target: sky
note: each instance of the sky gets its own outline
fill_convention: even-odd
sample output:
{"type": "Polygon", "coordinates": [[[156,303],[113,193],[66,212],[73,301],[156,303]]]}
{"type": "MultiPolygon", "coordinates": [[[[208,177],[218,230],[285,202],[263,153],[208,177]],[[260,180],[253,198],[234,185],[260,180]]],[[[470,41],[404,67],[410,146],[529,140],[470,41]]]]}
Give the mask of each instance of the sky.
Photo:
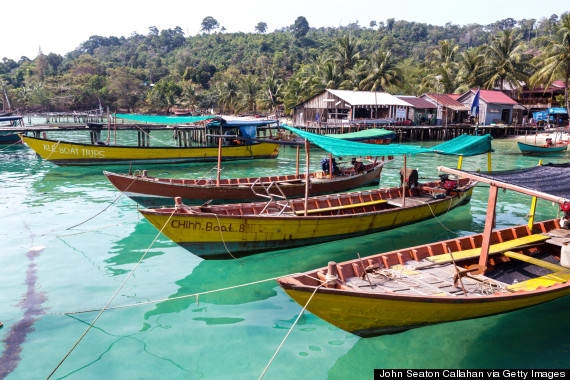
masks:
{"type": "Polygon", "coordinates": [[[478,24],[485,25],[507,18],[541,20],[555,14],[559,16],[570,11],[570,6],[563,0],[479,0],[472,2],[457,0],[289,0],[282,1],[266,0],[100,0],[92,2],[65,0],[9,0],[2,3],[2,40],[0,44],[0,58],[9,58],[17,61],[23,56],[33,59],[41,52],[46,55],[52,53],[63,55],[74,50],[94,35],[106,37],[128,37],[134,34],[147,35],[153,26],[161,30],[181,27],[187,37],[199,34],[202,20],[210,15],[229,32],[255,32],[255,26],[260,22],[266,22],[269,32],[292,25],[299,16],[305,17],[311,27],[337,27],[355,23],[363,27],[369,27],[371,21],[385,22],[388,18],[442,26],[448,23],[459,25],[478,24]]]}

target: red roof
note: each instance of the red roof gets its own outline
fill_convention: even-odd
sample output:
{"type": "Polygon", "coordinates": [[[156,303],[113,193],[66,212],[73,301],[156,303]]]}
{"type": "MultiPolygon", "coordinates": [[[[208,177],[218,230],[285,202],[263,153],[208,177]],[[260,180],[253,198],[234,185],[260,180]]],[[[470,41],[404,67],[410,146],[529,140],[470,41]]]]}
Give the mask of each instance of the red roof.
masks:
{"type": "MultiPolygon", "coordinates": [[[[514,105],[518,104],[517,102],[502,92],[493,90],[480,90],[480,98],[488,104],[507,104],[514,105]]],[[[470,90],[475,94],[478,91],[474,90],[470,90]]]]}

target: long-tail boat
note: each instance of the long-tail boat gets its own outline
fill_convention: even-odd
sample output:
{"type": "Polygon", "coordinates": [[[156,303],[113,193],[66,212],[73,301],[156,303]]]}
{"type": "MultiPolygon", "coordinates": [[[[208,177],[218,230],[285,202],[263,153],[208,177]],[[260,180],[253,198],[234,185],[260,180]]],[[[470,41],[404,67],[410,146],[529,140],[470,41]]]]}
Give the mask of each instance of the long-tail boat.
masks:
{"type": "Polygon", "coordinates": [[[293,275],[281,277],[277,281],[287,294],[308,311],[342,329],[363,337],[392,333],[437,323],[469,319],[507,312],[547,302],[570,294],[570,180],[570,165],[556,165],[551,164],[528,169],[489,173],[473,173],[441,167],[442,171],[490,184],[486,223],[483,233],[377,254],[340,263],[329,262],[328,266],[293,275]],[[563,214],[562,218],[536,222],[530,219],[529,224],[494,230],[494,226],[498,189],[511,190],[558,203],[563,214]]]}
{"type": "Polygon", "coordinates": [[[176,207],[148,208],[139,210],[143,216],[167,237],[202,258],[229,258],[273,250],[296,247],[336,240],[378,232],[435,217],[469,201],[476,182],[467,179],[445,180],[421,184],[417,183],[418,175],[416,170],[411,170],[402,187],[366,190],[292,199],[274,199],[267,202],[261,202],[192,206],[185,205],[176,197],[176,207]]]}
{"type": "MultiPolygon", "coordinates": [[[[294,198],[304,196],[306,187],[306,174],[300,173],[281,175],[238,178],[221,178],[217,177],[203,178],[161,178],[149,176],[147,170],[132,174],[123,174],[106,171],[102,172],[116,188],[138,203],[145,206],[154,206],[174,205],[174,197],[181,197],[183,203],[190,204],[203,203],[207,201],[224,202],[240,202],[279,197],[294,198]]],[[[337,170],[326,171],[322,170],[314,171],[309,174],[309,193],[313,195],[342,192],[378,182],[385,161],[377,161],[366,163],[359,159],[349,166],[339,166],[337,170]]]]}
{"type": "MultiPolygon", "coordinates": [[[[223,161],[268,158],[277,158],[279,151],[279,143],[266,137],[266,132],[271,133],[277,124],[277,120],[227,121],[221,118],[173,116],[149,119],[178,124],[171,129],[174,139],[172,145],[162,144],[150,146],[150,125],[142,124],[137,128],[138,136],[136,144],[122,144],[111,141],[110,136],[116,132],[116,127],[108,126],[108,138],[104,142],[101,138],[104,125],[89,125],[85,128],[90,131],[90,140],[85,142],[73,142],[60,139],[50,139],[45,136],[41,138],[37,132],[34,136],[21,134],[22,141],[44,159],[59,165],[99,165],[140,163],[151,164],[198,162],[215,161],[219,159],[223,161]],[[188,120],[194,120],[195,124],[189,125],[181,124],[188,120]]],[[[140,121],[153,117],[144,114],[140,121]]]]}

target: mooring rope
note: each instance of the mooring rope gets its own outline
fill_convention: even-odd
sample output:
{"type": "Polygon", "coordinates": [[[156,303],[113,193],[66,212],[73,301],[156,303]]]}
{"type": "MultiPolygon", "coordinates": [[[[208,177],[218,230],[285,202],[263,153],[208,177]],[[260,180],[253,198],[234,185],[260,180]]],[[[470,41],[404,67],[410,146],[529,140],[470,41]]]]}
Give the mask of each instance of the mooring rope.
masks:
{"type": "Polygon", "coordinates": [[[286,341],[294,328],[297,324],[306,309],[311,301],[313,297],[316,293],[324,284],[317,286],[309,298],[304,306],[285,336],[277,348],[275,352],[261,374],[258,379],[261,380],[265,375],[267,371],[286,341]]]}
{"type": "Polygon", "coordinates": [[[149,246],[145,251],[133,268],[125,278],[102,309],[100,309],[97,315],[70,349],[64,356],[57,365],[50,373],[46,379],[49,380],[79,344],[95,324],[102,315],[107,309],[111,303],[116,297],[127,282],[134,274],[136,270],[140,264],[144,259],[162,232],[164,228],[168,223],[174,212],[174,209],[173,212],[169,217],[161,230],[158,232],[149,246]]]}

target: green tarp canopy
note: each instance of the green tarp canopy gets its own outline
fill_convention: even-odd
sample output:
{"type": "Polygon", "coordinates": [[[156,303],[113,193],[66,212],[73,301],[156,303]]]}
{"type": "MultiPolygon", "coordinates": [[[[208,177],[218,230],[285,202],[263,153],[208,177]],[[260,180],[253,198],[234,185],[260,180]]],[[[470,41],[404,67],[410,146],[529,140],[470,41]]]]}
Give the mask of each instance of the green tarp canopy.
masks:
{"type": "Polygon", "coordinates": [[[482,154],[493,151],[491,145],[492,137],[489,133],[481,136],[473,136],[465,134],[430,148],[433,152],[448,155],[473,156],[482,154]]]}
{"type": "Polygon", "coordinates": [[[180,124],[194,123],[199,122],[205,120],[216,118],[216,116],[168,116],[154,115],[132,114],[114,114],[117,118],[130,120],[138,122],[146,123],[167,124],[167,125],[180,124]]]}
{"type": "Polygon", "coordinates": [[[372,128],[355,132],[351,132],[338,134],[326,134],[325,136],[339,139],[356,141],[369,139],[388,138],[392,139],[396,137],[395,132],[382,128],[380,129],[376,128],[372,128]]]}
{"type": "Polygon", "coordinates": [[[422,153],[434,153],[465,156],[471,156],[486,153],[492,151],[491,144],[492,137],[489,134],[481,136],[462,135],[456,138],[430,148],[412,145],[390,144],[370,144],[347,140],[343,140],[336,138],[316,134],[285,125],[281,126],[292,132],[318,146],[322,149],[336,156],[369,156],[410,155],[422,153]]]}

